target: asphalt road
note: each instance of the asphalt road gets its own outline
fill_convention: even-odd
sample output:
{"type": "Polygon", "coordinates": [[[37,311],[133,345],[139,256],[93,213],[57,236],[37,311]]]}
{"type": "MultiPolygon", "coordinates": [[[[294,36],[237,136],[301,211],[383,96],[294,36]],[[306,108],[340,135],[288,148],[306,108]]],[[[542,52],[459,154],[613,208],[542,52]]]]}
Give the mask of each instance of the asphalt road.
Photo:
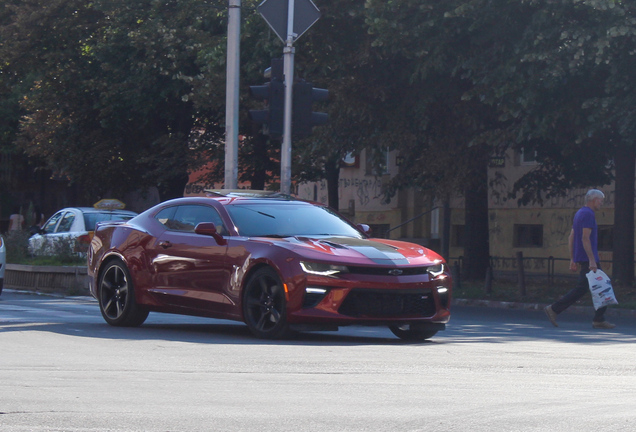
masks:
{"type": "Polygon", "coordinates": [[[242,323],[152,313],[143,327],[131,329],[109,327],[102,319],[95,302],[86,298],[59,298],[4,292],[0,298],[0,431],[479,431],[636,431],[636,321],[632,318],[616,318],[617,329],[609,331],[592,330],[590,316],[565,312],[560,318],[560,328],[551,327],[541,311],[455,306],[449,328],[426,343],[408,345],[383,328],[348,327],[336,333],[307,333],[288,341],[264,341],[253,338],[242,323]]]}

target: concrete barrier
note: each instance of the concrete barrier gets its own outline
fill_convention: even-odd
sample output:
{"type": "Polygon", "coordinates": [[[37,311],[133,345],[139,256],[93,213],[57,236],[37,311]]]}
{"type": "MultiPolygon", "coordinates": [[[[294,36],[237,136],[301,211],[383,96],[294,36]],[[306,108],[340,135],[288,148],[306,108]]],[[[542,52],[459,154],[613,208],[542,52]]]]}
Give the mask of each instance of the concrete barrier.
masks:
{"type": "Polygon", "coordinates": [[[84,266],[39,266],[15,264],[7,264],[5,272],[4,287],[10,289],[15,289],[47,293],[60,293],[68,295],[89,295],[87,268],[84,266]]]}

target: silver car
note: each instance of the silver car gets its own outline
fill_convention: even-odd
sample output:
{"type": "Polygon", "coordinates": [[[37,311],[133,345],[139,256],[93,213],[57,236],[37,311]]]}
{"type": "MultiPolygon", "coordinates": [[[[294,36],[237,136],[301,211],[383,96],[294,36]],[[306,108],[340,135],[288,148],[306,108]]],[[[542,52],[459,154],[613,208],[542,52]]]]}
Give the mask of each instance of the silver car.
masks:
{"type": "Polygon", "coordinates": [[[4,282],[4,278],[6,263],[6,248],[4,240],[1,235],[0,238],[0,295],[2,292],[4,282]]]}
{"type": "Polygon", "coordinates": [[[133,218],[137,213],[125,210],[102,210],[89,207],[74,207],[62,209],[49,218],[43,227],[41,233],[33,235],[29,240],[29,252],[34,255],[53,255],[62,247],[70,247],[74,253],[85,253],[92,239],[93,233],[97,222],[107,221],[128,220],[133,218]]]}

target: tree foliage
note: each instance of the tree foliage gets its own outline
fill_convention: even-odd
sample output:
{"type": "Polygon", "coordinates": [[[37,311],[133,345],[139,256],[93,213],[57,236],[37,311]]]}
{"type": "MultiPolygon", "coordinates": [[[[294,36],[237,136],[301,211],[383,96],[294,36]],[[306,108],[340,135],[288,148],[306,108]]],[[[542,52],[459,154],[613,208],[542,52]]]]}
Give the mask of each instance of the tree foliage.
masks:
{"type": "MultiPolygon", "coordinates": [[[[468,214],[484,218],[483,203],[487,186],[483,174],[489,157],[511,148],[537,153],[538,167],[515,183],[513,194],[521,204],[540,202],[573,187],[601,186],[616,177],[617,193],[633,207],[633,174],[612,159],[634,158],[635,106],[636,5],[621,0],[320,0],[321,18],[296,44],[296,75],[330,91],[330,102],[324,107],[330,114],[330,123],[315,129],[313,136],[294,142],[293,172],[295,180],[329,179],[330,189],[337,188],[339,161],[345,154],[366,149],[370,156],[386,149],[398,150],[404,161],[399,175],[386,185],[387,197],[406,187],[415,187],[439,198],[462,192],[466,197],[468,214]]],[[[3,154],[25,152],[36,162],[82,186],[91,196],[160,184],[164,197],[180,194],[188,171],[209,159],[218,163],[208,180],[222,179],[227,10],[226,0],[95,0],[7,0],[0,8],[0,142],[3,154]]],[[[262,73],[273,57],[281,57],[283,45],[256,11],[257,0],[243,0],[241,40],[241,178],[262,186],[277,175],[279,143],[267,140],[247,118],[247,111],[257,103],[247,96],[247,87],[264,81],[262,73]]],[[[480,237],[472,255],[488,256],[487,237],[480,237]]],[[[616,227],[629,230],[629,214],[616,227]]],[[[628,246],[621,253],[631,258],[628,246]]],[[[336,207],[337,195],[329,200],[336,207]]]]}
{"type": "MultiPolygon", "coordinates": [[[[189,139],[198,113],[192,98],[196,80],[202,81],[202,75],[208,65],[199,54],[212,52],[209,45],[217,46],[225,31],[225,24],[214,2],[178,2],[99,0],[94,2],[30,0],[6,6],[13,14],[2,27],[3,72],[18,77],[25,90],[20,104],[25,113],[22,119],[19,143],[28,154],[44,160],[49,168],[83,187],[92,196],[158,185],[164,197],[182,195],[190,162],[189,139]]],[[[207,84],[217,88],[213,81],[221,81],[217,74],[207,84]]],[[[218,116],[213,110],[208,110],[207,118],[218,116]]],[[[223,104],[217,99],[216,107],[223,104]]]]}

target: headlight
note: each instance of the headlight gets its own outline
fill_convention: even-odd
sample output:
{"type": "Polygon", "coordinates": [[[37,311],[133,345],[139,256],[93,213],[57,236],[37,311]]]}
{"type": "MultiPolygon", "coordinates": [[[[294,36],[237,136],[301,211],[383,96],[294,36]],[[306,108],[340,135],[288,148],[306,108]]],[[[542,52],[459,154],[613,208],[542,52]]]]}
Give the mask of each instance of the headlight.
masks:
{"type": "Polygon", "coordinates": [[[301,261],[300,264],[301,267],[305,273],[323,276],[332,276],[344,273],[348,273],[348,268],[345,266],[322,263],[312,262],[307,262],[301,261]]]}
{"type": "Polygon", "coordinates": [[[427,267],[427,271],[431,278],[436,278],[444,273],[445,269],[445,268],[444,264],[440,263],[435,265],[427,267]]]}

